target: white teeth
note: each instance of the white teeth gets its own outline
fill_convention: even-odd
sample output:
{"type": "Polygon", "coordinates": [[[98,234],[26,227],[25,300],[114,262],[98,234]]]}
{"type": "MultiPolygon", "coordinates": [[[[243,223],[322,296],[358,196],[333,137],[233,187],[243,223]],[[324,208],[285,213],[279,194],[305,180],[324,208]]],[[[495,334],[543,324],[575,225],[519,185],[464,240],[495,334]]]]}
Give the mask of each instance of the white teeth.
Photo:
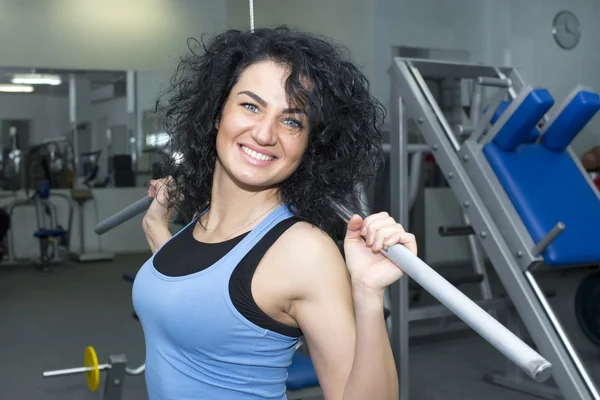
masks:
{"type": "Polygon", "coordinates": [[[268,156],[257,152],[246,147],[242,145],[241,147],[244,152],[254,158],[258,160],[267,161],[274,159],[274,157],[268,156]]]}

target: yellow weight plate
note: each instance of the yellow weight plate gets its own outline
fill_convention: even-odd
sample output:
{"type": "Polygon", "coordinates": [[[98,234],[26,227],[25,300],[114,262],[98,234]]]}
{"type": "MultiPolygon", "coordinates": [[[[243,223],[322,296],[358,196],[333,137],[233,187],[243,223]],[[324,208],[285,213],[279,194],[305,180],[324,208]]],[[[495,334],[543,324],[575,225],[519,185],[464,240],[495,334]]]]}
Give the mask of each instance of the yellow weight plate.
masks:
{"type": "Polygon", "coordinates": [[[100,375],[98,359],[95,350],[92,346],[87,346],[84,352],[84,367],[93,367],[90,371],[86,372],[86,378],[89,389],[93,392],[97,391],[100,383],[100,375]]]}

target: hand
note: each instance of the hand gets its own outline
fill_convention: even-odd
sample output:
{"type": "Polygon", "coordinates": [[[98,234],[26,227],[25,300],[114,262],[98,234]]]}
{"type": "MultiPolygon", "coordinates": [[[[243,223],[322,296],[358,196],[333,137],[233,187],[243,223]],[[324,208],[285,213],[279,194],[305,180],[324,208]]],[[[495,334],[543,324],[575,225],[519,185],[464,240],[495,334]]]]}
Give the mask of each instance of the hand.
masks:
{"type": "Polygon", "coordinates": [[[166,178],[156,179],[150,181],[150,185],[148,189],[148,197],[153,198],[154,199],[146,213],[145,218],[148,220],[155,222],[163,222],[168,223],[171,218],[171,214],[168,209],[169,199],[168,189],[169,185],[173,180],[171,176],[166,178]]]}
{"type": "Polygon", "coordinates": [[[367,289],[382,294],[387,287],[402,277],[403,273],[401,269],[379,252],[385,246],[389,247],[396,244],[401,244],[407,247],[413,254],[417,255],[417,246],[414,235],[406,232],[403,227],[385,212],[369,215],[364,221],[360,216],[354,215],[348,224],[344,245],[347,267],[350,273],[353,284],[358,284],[367,289]]]}

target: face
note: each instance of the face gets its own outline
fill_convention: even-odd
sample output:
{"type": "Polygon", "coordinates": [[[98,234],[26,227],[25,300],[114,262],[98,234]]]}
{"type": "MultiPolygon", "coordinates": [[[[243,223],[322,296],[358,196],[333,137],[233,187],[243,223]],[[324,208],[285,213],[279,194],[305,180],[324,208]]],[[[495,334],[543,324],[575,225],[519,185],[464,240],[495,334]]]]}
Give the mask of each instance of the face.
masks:
{"type": "Polygon", "coordinates": [[[285,67],[270,61],[266,61],[251,65],[242,73],[236,85],[232,88],[217,126],[218,130],[216,142],[217,150],[217,169],[221,168],[238,184],[247,188],[260,189],[275,186],[290,176],[299,166],[308,141],[308,119],[302,110],[291,108],[287,101],[284,84],[289,72],[285,67]]]}

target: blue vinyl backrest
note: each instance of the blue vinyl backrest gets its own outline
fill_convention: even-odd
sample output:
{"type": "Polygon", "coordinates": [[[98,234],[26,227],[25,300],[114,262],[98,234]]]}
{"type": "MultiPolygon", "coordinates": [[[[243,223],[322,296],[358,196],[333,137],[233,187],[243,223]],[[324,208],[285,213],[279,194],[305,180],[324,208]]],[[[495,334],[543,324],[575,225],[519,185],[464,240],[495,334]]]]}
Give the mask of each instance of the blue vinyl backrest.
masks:
{"type": "MultiPolygon", "coordinates": [[[[600,108],[600,96],[588,91],[579,91],[566,101],[560,112],[545,129],[539,142],[532,140],[534,131],[536,138],[539,131],[536,125],[553,102],[547,90],[539,89],[530,93],[500,129],[495,137],[482,148],[484,154],[535,243],[543,239],[558,222],[565,223],[565,229],[547,248],[541,255],[548,266],[570,266],[600,263],[600,249],[597,232],[600,228],[600,200],[580,170],[567,148],[570,142],[600,108]]],[[[492,120],[492,124],[497,123],[511,103],[503,102],[492,120]]]]}
{"type": "Polygon", "coordinates": [[[517,149],[519,145],[525,142],[527,138],[531,136],[531,133],[545,114],[553,105],[554,101],[547,89],[536,89],[531,91],[519,105],[510,117],[498,131],[492,140],[494,141],[499,148],[505,151],[513,151],[517,149]]]}
{"type": "Polygon", "coordinates": [[[600,108],[600,97],[597,93],[581,90],[574,95],[567,105],[563,107],[561,111],[544,132],[542,138],[542,144],[547,148],[554,151],[561,151],[565,150],[576,136],[592,118],[600,108]]]}
{"type": "MultiPolygon", "coordinates": [[[[504,101],[500,103],[498,108],[491,119],[491,123],[494,124],[506,110],[509,106],[511,102],[509,101],[504,101]]],[[[523,142],[526,143],[534,143],[538,138],[540,134],[538,127],[536,126],[524,137],[523,142]]]]}

